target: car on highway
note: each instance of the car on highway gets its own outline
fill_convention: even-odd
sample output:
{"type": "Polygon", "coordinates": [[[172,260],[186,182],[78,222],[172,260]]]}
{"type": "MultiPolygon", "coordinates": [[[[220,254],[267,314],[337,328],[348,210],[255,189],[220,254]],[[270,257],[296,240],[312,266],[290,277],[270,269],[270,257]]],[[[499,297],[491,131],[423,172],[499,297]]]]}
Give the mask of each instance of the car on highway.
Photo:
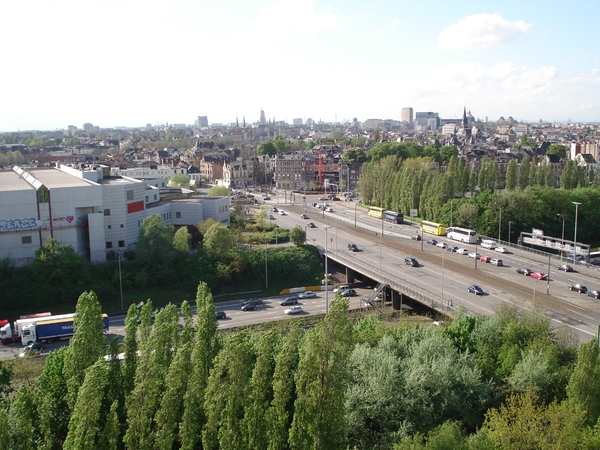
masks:
{"type": "Polygon", "coordinates": [[[529,276],[532,278],[540,280],[547,280],[548,278],[548,276],[542,272],[532,272],[529,276]]]}
{"type": "Polygon", "coordinates": [[[327,212],[334,212],[333,208],[331,207],[326,207],[325,210],[327,212]]]}
{"type": "Polygon", "coordinates": [[[249,311],[256,310],[257,308],[257,304],[255,303],[247,303],[243,305],[242,304],[241,310],[244,311],[249,311]]]}
{"type": "Polygon", "coordinates": [[[496,247],[495,250],[496,252],[501,253],[508,253],[508,249],[507,249],[504,247],[496,247]]]}
{"type": "Polygon", "coordinates": [[[18,354],[18,358],[30,358],[37,357],[41,356],[41,352],[44,348],[44,345],[40,342],[32,342],[23,348],[22,352],[18,354]]]}
{"type": "Polygon", "coordinates": [[[284,298],[280,303],[281,306],[296,305],[298,302],[298,297],[286,297],[288,298],[284,298]]]}
{"type": "Polygon", "coordinates": [[[352,251],[353,252],[358,252],[359,249],[358,248],[356,245],[357,244],[349,243],[348,246],[348,250],[352,251]]]}
{"type": "Polygon", "coordinates": [[[276,220],[276,219],[271,213],[269,216],[269,220],[276,220]]]}
{"type": "Polygon", "coordinates": [[[596,299],[600,299],[600,291],[596,290],[589,290],[588,292],[587,290],[587,295],[596,299]]]}
{"type": "Polygon", "coordinates": [[[477,259],[478,259],[482,256],[478,253],[472,252],[467,254],[470,258],[477,259]]]}
{"type": "Polygon", "coordinates": [[[413,257],[407,257],[404,259],[405,265],[408,265],[412,267],[418,267],[419,265],[418,261],[413,257]]]}
{"type": "Polygon", "coordinates": [[[483,290],[477,285],[472,284],[474,285],[468,285],[468,291],[469,293],[473,293],[476,295],[483,295],[483,290]]]}
{"type": "Polygon", "coordinates": [[[503,266],[503,262],[502,259],[494,258],[492,260],[491,258],[490,264],[496,266],[503,266]]]}
{"type": "Polygon", "coordinates": [[[416,235],[412,235],[411,238],[412,240],[421,241],[421,236],[418,234],[414,234],[416,235]]]}
{"type": "Polygon", "coordinates": [[[579,284],[574,284],[576,285],[571,285],[569,286],[569,290],[574,291],[576,291],[580,293],[587,293],[588,290],[586,286],[579,284]]]}
{"type": "Polygon", "coordinates": [[[287,214],[286,211],[282,210],[279,210],[279,214],[281,215],[285,215],[287,214]]]}
{"type": "Polygon", "coordinates": [[[271,200],[271,197],[270,196],[266,196],[262,198],[264,199],[262,200],[266,201],[271,200]]]}
{"type": "Polygon", "coordinates": [[[262,303],[262,299],[260,298],[250,298],[242,301],[242,305],[253,303],[256,304],[260,304],[262,303]]]}
{"type": "Polygon", "coordinates": [[[309,219],[309,217],[305,214],[301,214],[300,217],[302,219],[309,219]]]}
{"type": "Polygon", "coordinates": [[[303,312],[303,307],[299,305],[294,305],[284,311],[284,313],[289,315],[301,313],[303,312]]]}
{"type": "Polygon", "coordinates": [[[335,293],[343,291],[350,288],[348,285],[341,285],[334,288],[333,293],[335,293]]]}
{"type": "Polygon", "coordinates": [[[313,291],[307,291],[300,293],[298,297],[301,299],[313,298],[317,297],[316,293],[313,291]]]}
{"type": "Polygon", "coordinates": [[[426,242],[427,244],[432,245],[437,245],[437,240],[433,239],[428,239],[426,242]]]}
{"type": "Polygon", "coordinates": [[[460,248],[455,252],[458,254],[464,255],[468,255],[469,252],[468,249],[464,248],[460,248]]]}
{"type": "Polygon", "coordinates": [[[438,247],[444,249],[448,246],[447,245],[445,242],[439,242],[435,244],[438,247]]]}
{"type": "Polygon", "coordinates": [[[573,272],[573,267],[569,265],[565,264],[564,264],[557,266],[557,269],[566,272],[573,272]]]}
{"type": "Polygon", "coordinates": [[[515,271],[519,274],[526,276],[530,276],[533,272],[531,269],[527,268],[520,268],[515,271]]]}
{"type": "Polygon", "coordinates": [[[310,228],[316,228],[316,225],[314,223],[310,222],[306,225],[310,228]]]}
{"type": "Polygon", "coordinates": [[[453,245],[449,244],[446,244],[446,250],[452,252],[456,252],[458,250],[458,246],[453,245]]]}
{"type": "Polygon", "coordinates": [[[274,206],[271,208],[272,213],[273,212],[278,212],[278,208],[274,206]]]}
{"type": "Polygon", "coordinates": [[[343,291],[342,290],[341,295],[343,297],[348,297],[357,295],[355,290],[353,289],[347,289],[343,291]]]}
{"type": "Polygon", "coordinates": [[[216,311],[216,319],[218,320],[225,319],[227,317],[225,312],[223,311],[216,311]]]}
{"type": "Polygon", "coordinates": [[[479,258],[479,259],[481,262],[488,263],[491,261],[491,257],[486,255],[484,255],[479,258]]]}

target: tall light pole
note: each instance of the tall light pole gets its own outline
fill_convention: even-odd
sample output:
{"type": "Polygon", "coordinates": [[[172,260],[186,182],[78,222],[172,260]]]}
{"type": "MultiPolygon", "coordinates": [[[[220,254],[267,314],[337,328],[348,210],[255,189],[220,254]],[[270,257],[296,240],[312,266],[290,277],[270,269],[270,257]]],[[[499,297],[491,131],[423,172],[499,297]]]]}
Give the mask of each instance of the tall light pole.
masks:
{"type": "Polygon", "coordinates": [[[450,226],[451,228],[453,225],[453,205],[452,198],[450,198],[451,209],[450,226]]]}
{"type": "Polygon", "coordinates": [[[356,201],[355,200],[355,205],[354,212],[355,212],[354,217],[354,221],[355,229],[357,226],[357,206],[358,202],[356,201]]]}
{"type": "Polygon", "coordinates": [[[508,243],[510,247],[511,241],[511,227],[512,221],[509,221],[508,238],[508,243]]]}
{"type": "Polygon", "coordinates": [[[121,309],[122,312],[124,310],[123,293],[122,281],[121,266],[121,258],[120,254],[117,254],[118,262],[119,273],[120,289],[121,309]]]}
{"type": "Polygon", "coordinates": [[[502,206],[500,206],[499,209],[499,218],[498,235],[498,244],[500,244],[501,238],[501,231],[502,213],[502,206]]]}
{"type": "Polygon", "coordinates": [[[268,289],[268,242],[266,242],[265,245],[265,279],[266,287],[264,288],[268,289]]]}
{"type": "Polygon", "coordinates": [[[559,217],[559,215],[562,219],[562,228],[561,247],[561,261],[563,260],[564,254],[564,241],[565,221],[565,217],[561,214],[560,213],[556,215],[559,217]]]}
{"type": "Polygon", "coordinates": [[[324,225],[325,233],[325,271],[326,303],[326,314],[328,314],[328,309],[329,301],[328,296],[329,288],[328,267],[328,258],[327,254],[328,250],[328,230],[331,226],[324,225]]]}
{"type": "Polygon", "coordinates": [[[441,295],[442,307],[444,304],[444,265],[446,250],[447,252],[446,248],[443,248],[442,251],[443,251],[442,264],[442,276],[441,291],[441,295]]]}
{"type": "Polygon", "coordinates": [[[577,234],[578,214],[578,206],[582,204],[581,202],[572,202],[576,207],[575,223],[574,238],[574,247],[573,260],[573,264],[575,264],[577,253],[577,234]]]}
{"type": "Polygon", "coordinates": [[[382,225],[381,229],[380,242],[380,257],[379,270],[381,276],[382,266],[382,239],[384,231],[384,217],[383,215],[381,219],[382,225]]]}

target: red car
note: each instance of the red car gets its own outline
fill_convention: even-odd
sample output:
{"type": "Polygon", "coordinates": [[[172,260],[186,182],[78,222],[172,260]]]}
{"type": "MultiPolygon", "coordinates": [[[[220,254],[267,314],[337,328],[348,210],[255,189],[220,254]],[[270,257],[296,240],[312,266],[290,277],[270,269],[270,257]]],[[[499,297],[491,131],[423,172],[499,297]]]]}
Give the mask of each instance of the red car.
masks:
{"type": "Polygon", "coordinates": [[[534,272],[530,274],[531,278],[542,280],[547,280],[548,276],[545,274],[541,272],[534,272]]]}
{"type": "Polygon", "coordinates": [[[488,263],[491,261],[491,257],[489,256],[481,256],[480,259],[481,262],[488,263]]]}

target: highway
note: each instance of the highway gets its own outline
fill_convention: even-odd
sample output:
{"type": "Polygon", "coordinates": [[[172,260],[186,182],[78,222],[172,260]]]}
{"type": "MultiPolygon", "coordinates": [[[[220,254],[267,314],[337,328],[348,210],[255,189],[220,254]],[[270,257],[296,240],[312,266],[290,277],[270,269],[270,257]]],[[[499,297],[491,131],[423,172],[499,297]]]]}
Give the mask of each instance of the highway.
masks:
{"type": "MultiPolygon", "coordinates": [[[[311,205],[319,201],[317,196],[307,196],[307,203],[284,204],[282,196],[266,202],[268,208],[275,205],[289,214],[283,215],[270,212],[279,226],[290,229],[297,225],[306,229],[307,242],[325,248],[327,238],[327,252],[334,259],[351,261],[379,274],[398,280],[403,284],[445,304],[451,299],[453,308],[464,307],[470,314],[493,314],[504,302],[528,311],[535,310],[547,316],[556,327],[566,325],[575,332],[580,342],[587,342],[596,335],[600,321],[600,300],[569,290],[567,286],[578,283],[586,285],[590,289],[600,289],[600,271],[596,268],[575,265],[576,272],[566,273],[556,270],[556,266],[562,263],[560,259],[535,254],[511,247],[509,253],[501,254],[477,246],[477,253],[503,259],[504,266],[498,267],[412,239],[418,232],[417,223],[394,224],[370,217],[355,202],[329,201],[334,212],[324,212],[311,205]],[[550,274],[550,281],[538,280],[518,274],[515,270],[522,267],[550,274]],[[477,284],[485,291],[483,296],[467,293],[468,284],[477,284]],[[420,267],[408,267],[403,261],[406,256],[416,257],[420,267]],[[358,252],[348,251],[348,243],[357,244],[358,252]],[[305,226],[310,222],[315,223],[316,229],[305,226]],[[306,214],[310,219],[301,219],[300,214],[306,214]]],[[[320,292],[317,298],[300,300],[305,312],[294,316],[285,315],[285,307],[278,304],[286,295],[267,297],[255,311],[241,311],[241,300],[216,302],[217,309],[226,312],[227,318],[219,321],[219,329],[223,329],[314,314],[324,314],[326,309],[326,293],[320,292]]],[[[111,316],[109,338],[124,336],[124,316],[111,316]]],[[[21,351],[21,345],[0,345],[0,359],[11,359],[21,351]]],[[[361,308],[361,298],[370,294],[370,288],[357,289],[358,296],[350,298],[351,308],[361,308]]],[[[445,238],[425,234],[423,239],[434,238],[439,241],[451,243],[474,253],[476,246],[449,241],[445,238]]],[[[51,343],[46,346],[46,352],[58,347],[62,343],[51,343]]],[[[333,292],[328,293],[329,301],[334,297],[333,292]]]]}

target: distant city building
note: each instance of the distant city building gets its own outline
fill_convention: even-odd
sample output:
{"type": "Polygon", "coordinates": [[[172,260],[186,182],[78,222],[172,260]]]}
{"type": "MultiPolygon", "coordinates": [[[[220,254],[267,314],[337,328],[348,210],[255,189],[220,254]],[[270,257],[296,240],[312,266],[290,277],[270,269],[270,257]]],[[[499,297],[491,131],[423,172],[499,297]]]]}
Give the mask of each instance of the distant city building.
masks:
{"type": "Polygon", "coordinates": [[[404,122],[411,123],[413,122],[413,118],[414,112],[413,108],[407,107],[408,108],[403,108],[401,114],[401,120],[404,122]]]}
{"type": "Polygon", "coordinates": [[[436,130],[440,127],[441,123],[438,113],[432,112],[416,112],[415,123],[415,131],[432,131],[436,130]]]}
{"type": "Polygon", "coordinates": [[[293,125],[296,126],[301,126],[303,125],[303,121],[302,118],[297,118],[293,119],[293,125]]]}
{"type": "Polygon", "coordinates": [[[266,125],[266,119],[264,111],[261,109],[259,124],[262,125],[266,125]]]}
{"type": "Polygon", "coordinates": [[[88,131],[92,131],[94,127],[93,128],[93,124],[89,123],[84,123],[83,126],[83,130],[87,132],[88,131]]]}
{"type": "Polygon", "coordinates": [[[201,128],[207,128],[208,126],[208,121],[207,116],[198,116],[197,123],[198,127],[201,128]]]}
{"type": "Polygon", "coordinates": [[[313,119],[311,118],[307,118],[306,121],[306,125],[313,125],[313,119]]]}

